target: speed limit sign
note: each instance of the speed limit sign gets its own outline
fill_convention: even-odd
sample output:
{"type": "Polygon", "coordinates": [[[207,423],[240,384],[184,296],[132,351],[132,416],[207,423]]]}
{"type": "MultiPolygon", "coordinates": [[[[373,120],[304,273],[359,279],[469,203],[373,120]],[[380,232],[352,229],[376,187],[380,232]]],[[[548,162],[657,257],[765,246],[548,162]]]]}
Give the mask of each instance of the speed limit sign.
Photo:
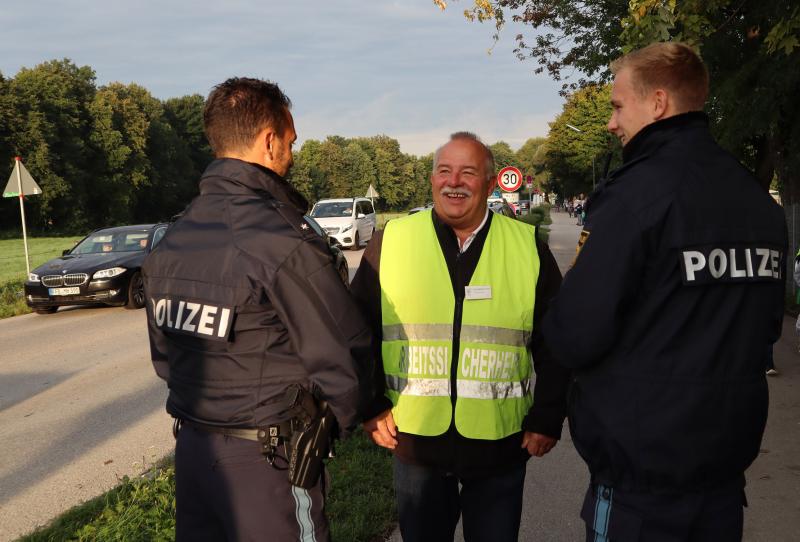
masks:
{"type": "Polygon", "coordinates": [[[508,166],[500,170],[497,177],[498,186],[503,190],[507,192],[515,192],[522,186],[523,178],[521,171],[517,168],[512,166],[508,166]]]}

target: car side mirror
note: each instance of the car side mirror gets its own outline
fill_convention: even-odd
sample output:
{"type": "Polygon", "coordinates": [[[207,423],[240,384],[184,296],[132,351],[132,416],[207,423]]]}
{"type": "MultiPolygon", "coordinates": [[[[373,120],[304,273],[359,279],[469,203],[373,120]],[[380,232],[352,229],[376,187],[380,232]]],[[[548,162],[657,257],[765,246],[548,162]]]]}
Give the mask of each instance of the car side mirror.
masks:
{"type": "Polygon", "coordinates": [[[330,247],[341,247],[341,243],[335,238],[333,237],[329,237],[328,239],[330,247]]]}
{"type": "Polygon", "coordinates": [[[62,256],[68,255],[70,253],[71,249],[64,249],[62,252],[62,256]]]}
{"type": "Polygon", "coordinates": [[[362,219],[366,217],[367,216],[363,213],[358,213],[357,215],[357,219],[362,219]]]}

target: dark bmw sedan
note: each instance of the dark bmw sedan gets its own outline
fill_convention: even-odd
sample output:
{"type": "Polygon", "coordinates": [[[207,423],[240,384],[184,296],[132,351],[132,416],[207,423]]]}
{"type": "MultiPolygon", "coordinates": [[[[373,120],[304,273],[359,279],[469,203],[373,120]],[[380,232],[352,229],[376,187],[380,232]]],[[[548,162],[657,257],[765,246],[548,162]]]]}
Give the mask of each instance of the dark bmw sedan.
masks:
{"type": "Polygon", "coordinates": [[[123,305],[132,309],[142,308],[145,304],[145,297],[140,269],[145,256],[156,246],[166,232],[168,224],[153,224],[108,228],[94,231],[70,250],[65,250],[62,256],[51,260],[32,270],[24,286],[26,302],[36,313],[47,314],[55,312],[59,306],[94,304],[123,305]]]}

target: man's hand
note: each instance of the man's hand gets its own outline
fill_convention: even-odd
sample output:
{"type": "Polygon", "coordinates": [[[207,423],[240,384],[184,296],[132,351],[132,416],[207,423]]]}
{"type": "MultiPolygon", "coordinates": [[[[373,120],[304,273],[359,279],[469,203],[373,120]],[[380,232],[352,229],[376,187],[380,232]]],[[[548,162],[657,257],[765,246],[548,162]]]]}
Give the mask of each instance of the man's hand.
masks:
{"type": "Polygon", "coordinates": [[[525,431],[521,446],[522,448],[526,448],[530,455],[538,457],[541,457],[549,452],[557,443],[557,439],[542,434],[529,432],[525,431]]]}
{"type": "Polygon", "coordinates": [[[380,446],[390,449],[394,449],[397,445],[396,434],[397,436],[397,428],[394,421],[391,409],[390,409],[367,421],[363,425],[365,430],[373,442],[380,446]]]}

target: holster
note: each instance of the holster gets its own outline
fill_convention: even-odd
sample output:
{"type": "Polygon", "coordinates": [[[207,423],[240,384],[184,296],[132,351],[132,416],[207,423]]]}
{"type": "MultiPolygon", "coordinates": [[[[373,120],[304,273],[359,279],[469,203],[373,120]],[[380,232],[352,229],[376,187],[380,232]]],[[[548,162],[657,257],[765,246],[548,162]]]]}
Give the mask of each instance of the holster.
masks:
{"type": "Polygon", "coordinates": [[[326,402],[318,400],[309,392],[299,385],[292,385],[287,389],[286,397],[292,419],[291,423],[292,431],[286,446],[288,462],[288,472],[290,483],[298,487],[307,489],[316,485],[324,466],[323,459],[332,455],[332,438],[335,433],[336,421],[326,402]]]}

